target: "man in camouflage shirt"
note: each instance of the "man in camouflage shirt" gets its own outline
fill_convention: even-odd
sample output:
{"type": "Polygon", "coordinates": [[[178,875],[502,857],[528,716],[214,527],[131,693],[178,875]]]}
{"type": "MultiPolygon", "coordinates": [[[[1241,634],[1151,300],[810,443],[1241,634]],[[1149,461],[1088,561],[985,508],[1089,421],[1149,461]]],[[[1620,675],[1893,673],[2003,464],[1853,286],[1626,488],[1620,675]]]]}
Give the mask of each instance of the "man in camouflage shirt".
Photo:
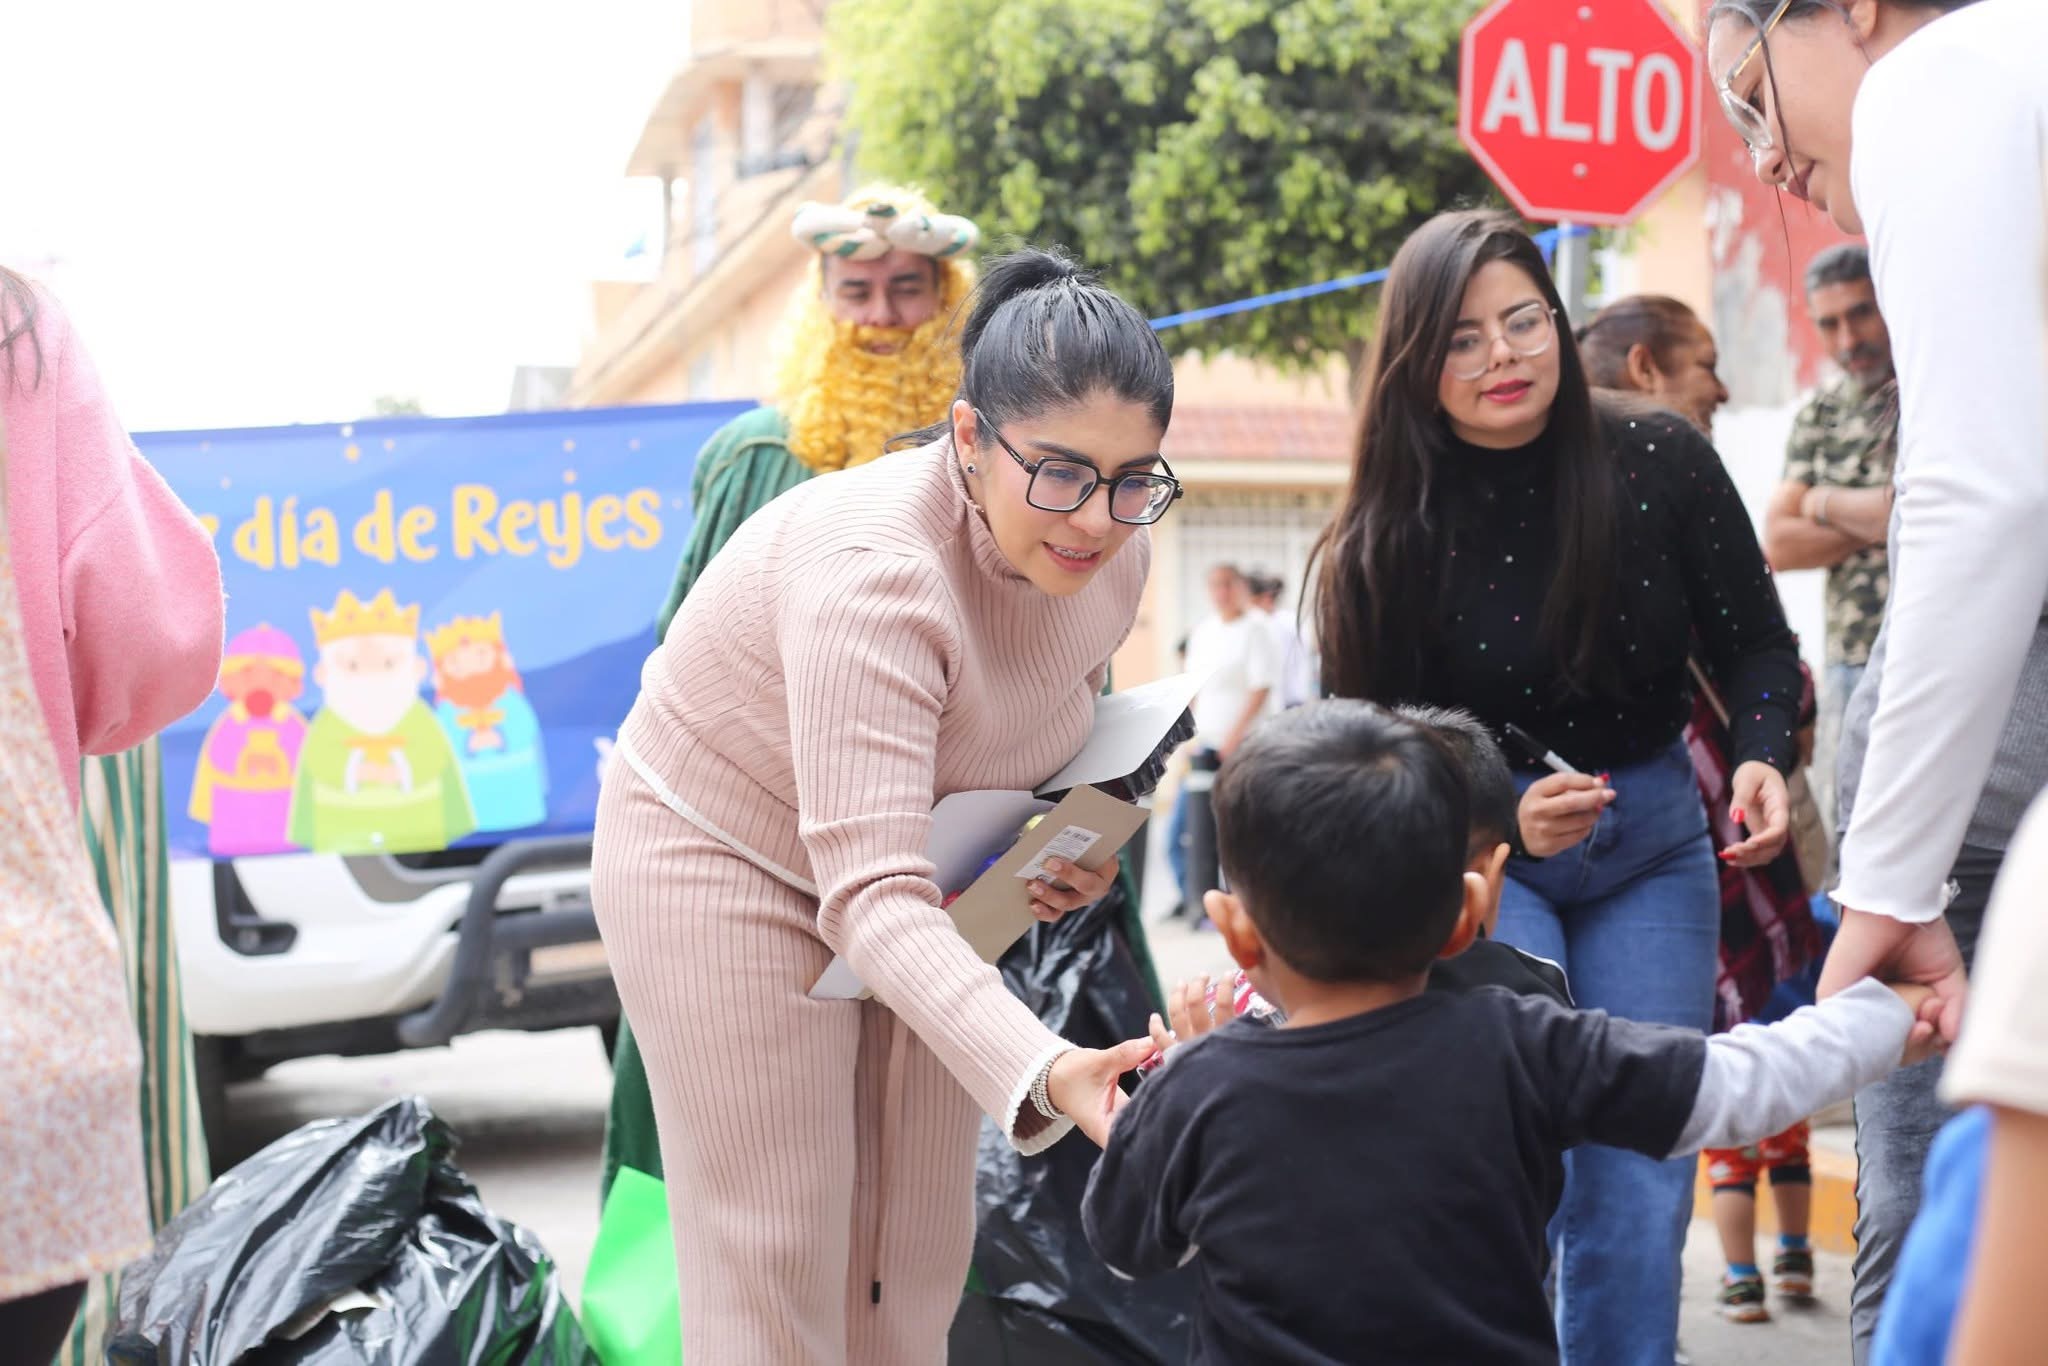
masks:
{"type": "Polygon", "coordinates": [[[1891,509],[1891,481],[1896,442],[1896,391],[1889,334],[1877,305],[1865,246],[1845,243],[1815,257],[1806,276],[1809,309],[1824,342],[1844,373],[1821,387],[1796,417],[1782,481],[1765,516],[1764,548],[1775,570],[1826,568],[1826,670],[1821,689],[1816,773],[1824,812],[1833,820],[1835,758],[1846,703],[1861,679],[1881,623],[1889,586],[1886,541],[1891,509]]]}

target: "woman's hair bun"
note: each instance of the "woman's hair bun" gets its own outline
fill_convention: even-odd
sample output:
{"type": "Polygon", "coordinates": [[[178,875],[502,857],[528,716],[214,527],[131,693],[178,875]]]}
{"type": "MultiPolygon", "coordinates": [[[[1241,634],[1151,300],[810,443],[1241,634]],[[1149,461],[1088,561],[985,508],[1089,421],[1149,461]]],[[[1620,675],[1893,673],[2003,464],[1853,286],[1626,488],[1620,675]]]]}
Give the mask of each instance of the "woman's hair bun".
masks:
{"type": "Polygon", "coordinates": [[[1098,277],[1057,248],[1025,247],[1005,254],[984,263],[974,297],[973,304],[962,334],[962,350],[970,354],[995,315],[1009,302],[1036,291],[1062,285],[1094,285],[1098,277]]]}
{"type": "Polygon", "coordinates": [[[999,425],[1021,416],[1076,406],[1099,392],[1147,407],[1162,432],[1171,420],[1173,369],[1155,330],[1131,304],[1104,287],[1097,276],[1058,248],[1026,247],[985,264],[962,336],[963,369],[961,396],[981,410],[985,419],[999,425]]]}
{"type": "Polygon", "coordinates": [[[1069,281],[1087,284],[1096,283],[1094,274],[1057,248],[1026,247],[999,256],[985,264],[980,282],[980,292],[984,300],[994,304],[1031,290],[1069,281]]]}

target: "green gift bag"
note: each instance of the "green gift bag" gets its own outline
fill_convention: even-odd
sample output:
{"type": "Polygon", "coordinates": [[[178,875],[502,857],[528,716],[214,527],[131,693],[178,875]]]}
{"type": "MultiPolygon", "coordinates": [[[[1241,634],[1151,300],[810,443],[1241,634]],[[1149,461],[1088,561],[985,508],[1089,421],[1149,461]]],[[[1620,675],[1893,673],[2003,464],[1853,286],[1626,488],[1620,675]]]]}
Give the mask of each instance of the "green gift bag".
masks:
{"type": "Polygon", "coordinates": [[[605,1366],[679,1366],[682,1361],[678,1283],[665,1183],[634,1168],[621,1166],[617,1172],[604,1206],[583,1286],[582,1321],[585,1333],[605,1366]]]}

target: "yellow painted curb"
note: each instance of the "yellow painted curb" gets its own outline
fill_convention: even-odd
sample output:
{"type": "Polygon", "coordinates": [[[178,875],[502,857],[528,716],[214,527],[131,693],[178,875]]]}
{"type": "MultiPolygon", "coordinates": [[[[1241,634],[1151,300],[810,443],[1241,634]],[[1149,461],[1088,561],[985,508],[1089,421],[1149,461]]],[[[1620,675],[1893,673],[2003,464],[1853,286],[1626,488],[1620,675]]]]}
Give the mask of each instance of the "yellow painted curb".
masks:
{"type": "MultiPolygon", "coordinates": [[[[1808,1237],[1816,1248],[1845,1255],[1854,1253],[1855,1191],[1856,1162],[1853,1154],[1815,1143],[1809,1154],[1813,1180],[1812,1222],[1808,1237]]],[[[1694,1214],[1696,1219],[1713,1219],[1712,1192],[1704,1157],[1697,1166],[1694,1214]]],[[[1768,1177],[1759,1183],[1757,1221],[1758,1234],[1775,1234],[1777,1230],[1776,1211],[1768,1192],[1768,1177]]]]}

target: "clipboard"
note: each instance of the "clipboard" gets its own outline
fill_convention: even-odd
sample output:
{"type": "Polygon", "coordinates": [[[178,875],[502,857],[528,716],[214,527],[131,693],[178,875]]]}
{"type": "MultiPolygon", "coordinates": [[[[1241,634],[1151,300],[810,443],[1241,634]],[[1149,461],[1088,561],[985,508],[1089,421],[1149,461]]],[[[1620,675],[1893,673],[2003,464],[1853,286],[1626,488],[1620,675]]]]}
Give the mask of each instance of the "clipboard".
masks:
{"type": "MultiPolygon", "coordinates": [[[[1110,861],[1148,821],[1148,809],[1105,792],[1095,784],[1116,785],[1182,733],[1177,725],[1202,679],[1184,674],[1097,699],[1097,723],[1081,753],[1038,790],[1061,795],[1057,805],[1029,792],[983,791],[952,794],[935,805],[927,849],[939,887],[955,887],[999,849],[1008,851],[955,898],[946,911],[977,956],[992,965],[1035,924],[1028,885],[1045,857],[1059,857],[1092,872],[1110,861]],[[1043,821],[1019,838],[1016,832],[1032,814],[1043,812],[1043,821]]],[[[872,994],[843,957],[835,956],[808,994],[818,1000],[868,999],[872,994]]]]}
{"type": "MultiPolygon", "coordinates": [[[[1146,822],[1150,814],[1145,808],[1116,799],[1091,786],[1075,787],[993,865],[962,892],[946,910],[960,933],[981,960],[992,965],[1038,922],[1030,910],[1030,885],[1045,858],[1058,857],[1093,872],[1111,861],[1146,822]]],[[[814,1000],[868,999],[872,993],[842,957],[835,957],[809,993],[814,1000]]],[[[1000,847],[1028,814],[1000,829],[979,857],[986,858],[989,847],[1000,847]]],[[[960,794],[975,796],[1010,794],[960,794]]]]}

